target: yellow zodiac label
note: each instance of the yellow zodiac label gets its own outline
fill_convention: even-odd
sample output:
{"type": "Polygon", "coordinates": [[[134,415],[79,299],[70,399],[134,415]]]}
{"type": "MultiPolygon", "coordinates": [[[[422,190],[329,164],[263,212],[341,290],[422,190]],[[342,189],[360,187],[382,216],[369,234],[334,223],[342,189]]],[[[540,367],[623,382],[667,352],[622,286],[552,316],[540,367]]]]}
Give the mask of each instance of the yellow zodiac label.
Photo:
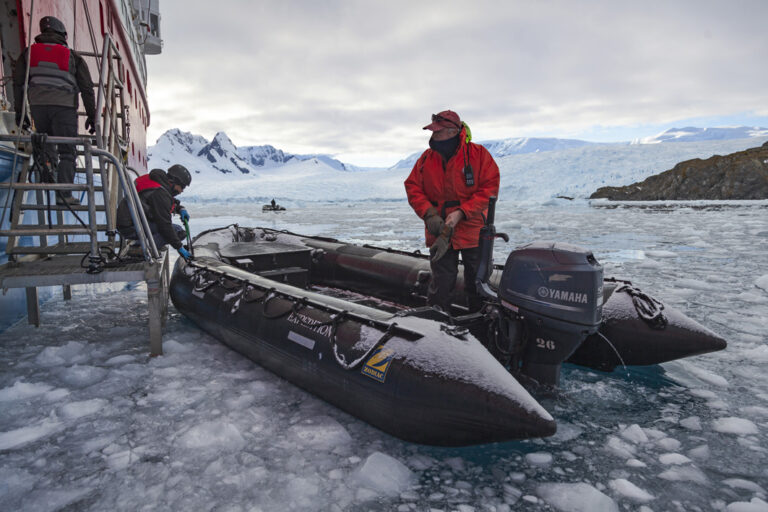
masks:
{"type": "Polygon", "coordinates": [[[367,361],[362,369],[362,373],[380,382],[385,382],[387,372],[393,359],[394,353],[393,351],[379,346],[367,361]]]}

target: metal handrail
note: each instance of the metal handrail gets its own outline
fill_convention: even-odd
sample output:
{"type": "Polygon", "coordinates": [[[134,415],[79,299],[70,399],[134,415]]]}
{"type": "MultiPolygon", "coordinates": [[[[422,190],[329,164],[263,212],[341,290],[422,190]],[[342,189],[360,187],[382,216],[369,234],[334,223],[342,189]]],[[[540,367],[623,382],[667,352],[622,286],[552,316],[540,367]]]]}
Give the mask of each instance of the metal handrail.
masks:
{"type": "MultiPolygon", "coordinates": [[[[161,255],[152,237],[148,222],[132,180],[125,169],[124,148],[129,136],[128,122],[123,94],[117,92],[125,90],[121,70],[123,63],[121,54],[112,36],[106,32],[100,54],[93,52],[79,52],[84,56],[96,58],[99,70],[99,76],[97,88],[96,115],[94,121],[95,136],[80,135],[76,137],[47,137],[47,144],[71,144],[84,150],[80,154],[85,160],[86,185],[78,184],[64,184],[22,183],[17,179],[9,185],[9,189],[37,190],[38,202],[42,201],[43,191],[60,190],[83,190],[87,191],[91,236],[91,257],[99,259],[98,230],[96,215],[93,158],[98,158],[106,220],[106,234],[111,245],[115,242],[116,224],[115,214],[120,194],[119,187],[126,198],[131,216],[145,260],[157,259],[161,255]],[[110,162],[114,167],[117,181],[109,168],[110,162]]],[[[0,140],[10,140],[17,144],[31,141],[31,136],[0,136],[0,140]]],[[[38,211],[38,225],[45,224],[42,213],[38,211]]],[[[41,235],[39,243],[41,247],[48,244],[41,235]]],[[[51,234],[58,234],[52,226],[51,234]]],[[[65,242],[60,234],[60,244],[65,242]]]]}
{"type": "MultiPolygon", "coordinates": [[[[110,147],[116,134],[116,121],[114,110],[114,104],[115,88],[124,88],[119,73],[114,73],[113,60],[121,61],[120,53],[110,34],[105,33],[103,42],[96,108],[96,112],[101,114],[104,109],[106,123],[102,126],[100,114],[94,121],[97,146],[102,149],[107,149],[108,143],[104,140],[108,138],[110,147]],[[111,99],[105,107],[107,96],[111,99]]],[[[100,157],[99,162],[103,185],[105,190],[104,203],[112,206],[110,181],[103,158],[100,157]]],[[[107,214],[107,223],[110,227],[110,231],[114,231],[112,215],[107,214]]],[[[123,119],[121,137],[126,139],[125,119],[123,119]]]]}
{"type": "MultiPolygon", "coordinates": [[[[92,147],[90,137],[48,137],[46,142],[54,144],[71,144],[77,146],[82,146],[85,159],[86,181],[88,195],[89,229],[91,248],[91,259],[99,259],[98,240],[98,225],[96,221],[95,189],[94,185],[92,161],[93,156],[110,160],[116,169],[120,185],[127,199],[129,210],[146,261],[159,258],[159,252],[152,237],[147,235],[151,232],[145,213],[141,207],[137,192],[132,180],[128,179],[126,170],[117,157],[105,150],[92,147]]],[[[71,190],[74,185],[68,184],[52,183],[48,184],[26,184],[18,188],[26,188],[38,190],[71,190]]],[[[23,136],[13,135],[0,135],[0,141],[13,140],[19,140],[23,142],[31,142],[32,137],[28,135],[23,136]]],[[[50,234],[57,234],[57,230],[51,229],[50,234]]]]}
{"type": "Polygon", "coordinates": [[[147,218],[139,199],[138,193],[134,185],[133,180],[128,179],[127,171],[114,155],[104,150],[96,149],[92,153],[102,156],[111,160],[118,170],[118,176],[129,207],[129,211],[137,233],[145,257],[148,261],[150,256],[155,259],[159,258],[159,252],[155,244],[152,236],[147,236],[151,231],[147,218]]]}

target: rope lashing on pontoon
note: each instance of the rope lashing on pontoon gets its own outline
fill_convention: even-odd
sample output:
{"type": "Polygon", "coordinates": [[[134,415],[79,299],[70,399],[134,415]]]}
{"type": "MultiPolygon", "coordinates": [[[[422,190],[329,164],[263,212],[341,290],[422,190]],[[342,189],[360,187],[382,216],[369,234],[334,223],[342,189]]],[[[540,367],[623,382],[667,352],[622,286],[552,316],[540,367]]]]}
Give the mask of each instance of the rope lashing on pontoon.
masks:
{"type": "Polygon", "coordinates": [[[630,284],[622,284],[616,290],[616,292],[625,292],[631,296],[634,306],[639,316],[654,329],[664,329],[669,324],[663,312],[664,306],[661,302],[638,289],[630,284]]]}

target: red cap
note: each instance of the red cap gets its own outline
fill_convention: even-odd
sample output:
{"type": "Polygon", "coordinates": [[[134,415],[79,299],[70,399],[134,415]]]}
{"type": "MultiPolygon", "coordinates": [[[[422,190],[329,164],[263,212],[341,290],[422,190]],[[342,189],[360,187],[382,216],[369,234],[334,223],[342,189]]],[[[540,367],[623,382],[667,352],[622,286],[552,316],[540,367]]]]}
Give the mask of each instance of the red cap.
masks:
{"type": "Polygon", "coordinates": [[[438,131],[447,128],[456,128],[460,130],[462,128],[462,124],[458,114],[450,110],[446,110],[432,116],[432,123],[422,128],[426,130],[438,131]]]}

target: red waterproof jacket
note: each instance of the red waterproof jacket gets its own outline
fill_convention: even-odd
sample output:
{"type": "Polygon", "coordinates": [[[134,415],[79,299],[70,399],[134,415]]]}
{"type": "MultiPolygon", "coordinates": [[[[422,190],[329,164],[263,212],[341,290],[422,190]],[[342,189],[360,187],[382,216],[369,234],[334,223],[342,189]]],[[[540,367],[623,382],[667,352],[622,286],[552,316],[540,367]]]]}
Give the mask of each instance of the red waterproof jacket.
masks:
{"type": "MultiPolygon", "coordinates": [[[[460,142],[456,153],[445,163],[440,153],[428,148],[416,162],[409,176],[404,183],[409,203],[419,217],[423,219],[428,209],[434,206],[443,218],[456,209],[461,209],[465,218],[456,225],[451,241],[453,249],[463,249],[477,247],[479,242],[479,232],[483,225],[490,196],[498,196],[500,178],[498,166],[486,148],[470,142],[465,142],[467,129],[463,128],[459,135],[460,142]],[[467,186],[464,170],[465,164],[465,156],[473,171],[474,185],[467,186]],[[444,206],[449,205],[458,203],[458,206],[444,206]]],[[[436,238],[425,229],[426,245],[431,246],[436,238]]]]}
{"type": "MultiPolygon", "coordinates": [[[[160,169],[152,169],[149,174],[142,175],[134,181],[142,207],[148,220],[156,225],[157,230],[174,249],[180,248],[182,244],[172,223],[172,214],[180,212],[183,207],[179,203],[171,194],[171,187],[166,172],[160,169]]],[[[116,223],[119,231],[133,226],[133,222],[128,205],[128,200],[124,197],[118,205],[116,223]]]]}
{"type": "Polygon", "coordinates": [[[15,104],[18,113],[22,104],[27,70],[27,52],[30,60],[28,97],[30,105],[53,105],[78,108],[78,91],[82,99],[84,108],[89,118],[93,119],[96,114],[94,87],[87,64],[81,55],[67,47],[65,37],[60,34],[52,32],[45,32],[35,37],[35,44],[24,50],[17,61],[13,74],[15,104]]]}

